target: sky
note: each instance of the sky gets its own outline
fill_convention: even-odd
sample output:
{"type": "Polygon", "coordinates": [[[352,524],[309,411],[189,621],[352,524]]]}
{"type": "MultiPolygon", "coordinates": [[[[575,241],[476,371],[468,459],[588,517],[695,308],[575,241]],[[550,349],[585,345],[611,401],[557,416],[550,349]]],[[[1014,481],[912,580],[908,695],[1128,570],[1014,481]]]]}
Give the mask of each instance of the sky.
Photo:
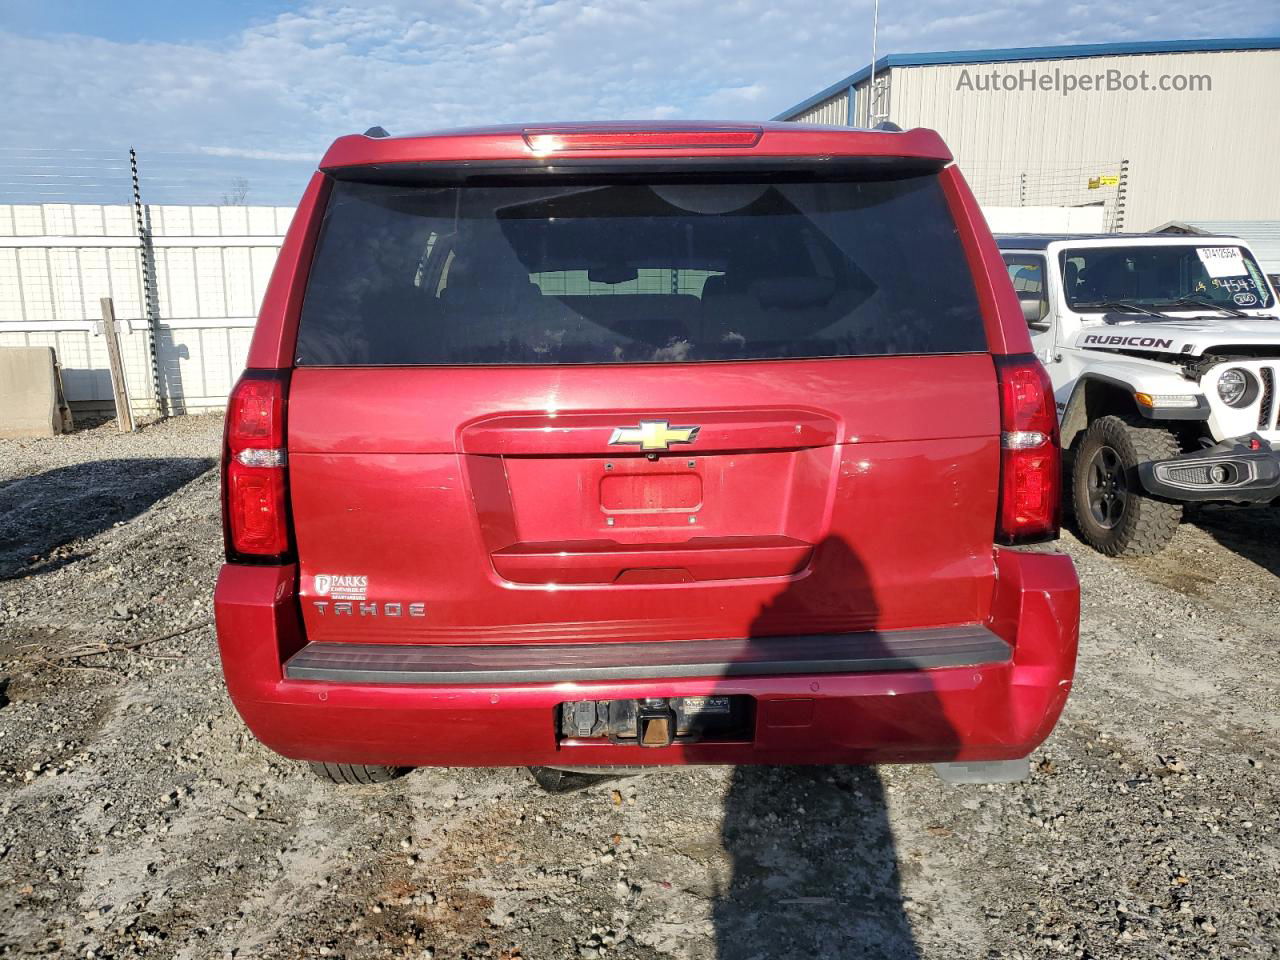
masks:
{"type": "MultiPolygon", "coordinates": [[[[766,119],[867,64],[871,51],[872,0],[732,0],[707,2],[588,0],[371,0],[367,2],[251,0],[0,0],[0,88],[5,91],[4,121],[0,126],[0,202],[120,202],[128,198],[128,148],[137,147],[144,198],[154,202],[217,203],[247,180],[247,202],[292,204],[329,141],[378,123],[394,133],[487,123],[609,119],[766,119]]],[[[1142,0],[1092,6],[1061,0],[1014,0],[997,7],[987,0],[881,0],[878,54],[1052,44],[1280,34],[1280,6],[1237,0],[1142,0]]]]}

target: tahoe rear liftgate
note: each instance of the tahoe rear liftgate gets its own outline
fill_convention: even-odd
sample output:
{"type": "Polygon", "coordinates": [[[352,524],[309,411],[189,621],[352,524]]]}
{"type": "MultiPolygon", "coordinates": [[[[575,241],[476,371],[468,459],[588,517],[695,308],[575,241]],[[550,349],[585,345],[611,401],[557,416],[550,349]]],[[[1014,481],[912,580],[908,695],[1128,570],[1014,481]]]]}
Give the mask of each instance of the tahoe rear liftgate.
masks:
{"type": "Polygon", "coordinates": [[[287,386],[287,492],[292,542],[282,565],[229,565],[219,589],[220,637],[235,702],[265,742],[290,756],[360,763],[598,763],[995,758],[1024,755],[1057,719],[1074,657],[1075,587],[1068,560],[993,548],[1002,510],[1002,388],[972,263],[938,174],[917,164],[813,182],[783,170],[745,172],[727,162],[724,174],[620,176],[599,169],[551,180],[456,184],[415,174],[401,183],[325,182],[310,233],[319,239],[304,306],[298,277],[288,290],[302,317],[287,386]],[[727,699],[747,704],[746,727],[725,738],[690,737],[657,751],[565,734],[563,704],[671,699],[714,711],[727,699]],[[269,620],[275,642],[249,656],[269,672],[250,679],[238,664],[251,640],[232,635],[269,620]],[[273,591],[267,609],[239,592],[273,591]]]}

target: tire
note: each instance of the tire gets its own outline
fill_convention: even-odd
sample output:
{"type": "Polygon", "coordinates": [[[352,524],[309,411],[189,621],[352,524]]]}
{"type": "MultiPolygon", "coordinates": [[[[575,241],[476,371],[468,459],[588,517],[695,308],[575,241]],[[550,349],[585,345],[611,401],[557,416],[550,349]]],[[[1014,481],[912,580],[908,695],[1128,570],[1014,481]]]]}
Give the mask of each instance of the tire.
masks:
{"type": "Polygon", "coordinates": [[[318,762],[311,762],[309,766],[314,774],[321,779],[332,783],[346,785],[369,785],[387,782],[397,778],[408,772],[410,768],[373,765],[360,765],[318,762]]]}
{"type": "Polygon", "coordinates": [[[1152,498],[1143,492],[1137,472],[1138,463],[1173,458],[1182,452],[1176,436],[1170,431],[1134,417],[1111,415],[1100,418],[1091,424],[1078,445],[1073,458],[1071,496],[1078,531],[1085,542],[1103,554],[1115,557],[1151,556],[1163,550],[1173,538],[1181,521],[1183,505],[1152,498]]]}

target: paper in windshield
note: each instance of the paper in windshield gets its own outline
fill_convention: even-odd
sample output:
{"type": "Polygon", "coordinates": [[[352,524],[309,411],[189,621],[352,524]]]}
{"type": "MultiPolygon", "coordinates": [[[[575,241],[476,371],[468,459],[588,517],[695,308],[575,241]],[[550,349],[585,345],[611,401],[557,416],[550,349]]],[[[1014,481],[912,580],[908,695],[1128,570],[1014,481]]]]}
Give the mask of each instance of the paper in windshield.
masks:
{"type": "Polygon", "coordinates": [[[1240,248],[1236,247],[1196,247],[1197,253],[1209,276],[1214,279],[1244,276],[1248,275],[1240,248]]]}

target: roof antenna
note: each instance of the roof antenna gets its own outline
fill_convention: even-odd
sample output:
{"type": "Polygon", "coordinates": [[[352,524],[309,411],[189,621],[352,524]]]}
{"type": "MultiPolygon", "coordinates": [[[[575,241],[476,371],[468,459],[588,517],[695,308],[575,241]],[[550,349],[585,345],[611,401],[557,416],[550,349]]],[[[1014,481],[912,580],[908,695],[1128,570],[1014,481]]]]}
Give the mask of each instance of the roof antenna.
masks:
{"type": "Polygon", "coordinates": [[[391,136],[385,128],[379,125],[374,125],[364,132],[364,136],[372,138],[386,138],[391,136]]]}

